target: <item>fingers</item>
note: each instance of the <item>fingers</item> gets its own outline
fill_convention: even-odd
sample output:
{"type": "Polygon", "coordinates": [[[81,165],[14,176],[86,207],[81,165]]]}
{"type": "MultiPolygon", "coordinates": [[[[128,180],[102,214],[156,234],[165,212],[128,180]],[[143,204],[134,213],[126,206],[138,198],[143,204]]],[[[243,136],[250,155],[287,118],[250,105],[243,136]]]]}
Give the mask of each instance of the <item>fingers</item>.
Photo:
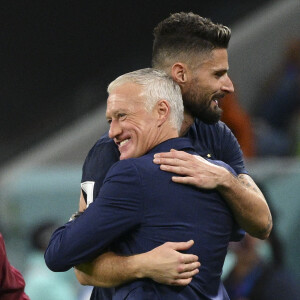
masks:
{"type": "Polygon", "coordinates": [[[198,160],[195,156],[182,151],[174,151],[176,152],[159,153],[155,154],[154,157],[153,162],[160,165],[160,169],[164,171],[172,172],[181,175],[191,175],[195,170],[196,164],[200,162],[198,160]]]}
{"type": "MultiPolygon", "coordinates": [[[[187,272],[191,272],[195,270],[199,270],[198,269],[201,265],[199,261],[197,261],[199,260],[187,263],[182,264],[178,266],[178,272],[179,274],[183,274],[187,272]]],[[[182,276],[179,278],[183,278],[182,276]]]]}
{"type": "Polygon", "coordinates": [[[188,176],[184,177],[182,177],[172,176],[172,181],[177,183],[186,184],[195,185],[197,184],[197,180],[193,177],[188,176]]]}
{"type": "Polygon", "coordinates": [[[183,151],[178,151],[173,149],[169,152],[155,153],[153,162],[157,164],[163,164],[174,165],[185,164],[186,162],[190,162],[194,164],[198,161],[206,164],[211,165],[212,164],[202,157],[197,155],[193,155],[183,151]]]}
{"type": "MultiPolygon", "coordinates": [[[[182,272],[179,274],[178,275],[176,279],[187,279],[191,277],[192,277],[198,273],[199,273],[199,269],[198,268],[200,267],[200,263],[198,263],[196,268],[195,266],[194,268],[192,270],[188,271],[182,272]]],[[[194,264],[195,265],[196,267],[196,264],[194,264]]]]}
{"type": "Polygon", "coordinates": [[[177,158],[159,158],[155,157],[153,160],[153,161],[155,164],[166,165],[173,166],[177,166],[181,165],[181,166],[185,165],[186,162],[183,160],[181,160],[177,158]]]}
{"type": "MultiPolygon", "coordinates": [[[[180,263],[177,270],[181,275],[179,278],[187,278],[191,275],[187,274],[193,272],[199,273],[197,271],[201,264],[198,260],[198,256],[193,254],[181,254],[179,259],[180,263]]],[[[180,251],[189,249],[194,243],[194,242],[195,241],[192,240],[185,242],[171,242],[167,243],[173,250],[180,251]]],[[[192,277],[195,274],[193,273],[192,277]]]]}
{"type": "Polygon", "coordinates": [[[175,161],[173,167],[170,162],[169,165],[163,164],[160,165],[160,169],[164,171],[175,173],[181,175],[189,175],[187,174],[189,170],[190,169],[188,169],[182,165],[183,166],[178,166],[177,162],[176,164],[175,161]],[[177,165],[176,167],[175,164],[177,165]]]}
{"type": "MultiPolygon", "coordinates": [[[[180,251],[184,251],[190,249],[194,244],[194,240],[190,240],[186,242],[167,242],[160,246],[154,249],[149,252],[151,257],[150,261],[155,262],[155,266],[152,270],[147,277],[151,278],[155,281],[163,284],[174,285],[179,285],[183,286],[189,284],[191,281],[193,276],[199,272],[200,263],[197,255],[181,253],[180,251]]],[[[153,268],[153,262],[151,266],[153,268]]]]}
{"type": "Polygon", "coordinates": [[[165,152],[157,153],[154,155],[154,158],[161,159],[167,159],[167,158],[171,159],[175,159],[186,160],[192,157],[192,155],[188,153],[183,151],[178,151],[173,149],[169,152],[165,152]]]}
{"type": "Polygon", "coordinates": [[[169,244],[169,246],[173,249],[178,251],[187,250],[194,244],[194,241],[192,240],[190,240],[186,242],[169,242],[165,244],[169,244]]]}
{"type": "Polygon", "coordinates": [[[198,272],[199,274],[199,270],[198,268],[188,272],[184,272],[178,275],[176,279],[173,280],[169,283],[172,285],[184,286],[189,284],[192,280],[194,275],[195,276],[198,272]]]}
{"type": "MultiPolygon", "coordinates": [[[[198,256],[193,254],[186,254],[180,253],[179,262],[180,260],[181,266],[178,267],[178,272],[185,272],[193,270],[196,268],[200,267],[200,263],[198,261],[198,256]]],[[[185,242],[169,242],[165,243],[166,246],[170,246],[173,250],[177,251],[181,251],[188,250],[193,244],[194,246],[194,242],[195,241],[192,240],[185,242]]]]}
{"type": "Polygon", "coordinates": [[[189,284],[192,280],[192,278],[188,278],[190,279],[180,279],[172,281],[170,284],[176,286],[185,286],[189,284]]]}
{"type": "Polygon", "coordinates": [[[183,264],[185,264],[183,268],[180,269],[181,272],[187,271],[188,270],[192,270],[188,268],[194,268],[193,265],[194,267],[193,263],[197,263],[195,264],[198,265],[198,256],[191,254],[182,254],[181,259],[180,257],[180,262],[183,264]],[[191,266],[188,266],[189,265],[191,266]]]}

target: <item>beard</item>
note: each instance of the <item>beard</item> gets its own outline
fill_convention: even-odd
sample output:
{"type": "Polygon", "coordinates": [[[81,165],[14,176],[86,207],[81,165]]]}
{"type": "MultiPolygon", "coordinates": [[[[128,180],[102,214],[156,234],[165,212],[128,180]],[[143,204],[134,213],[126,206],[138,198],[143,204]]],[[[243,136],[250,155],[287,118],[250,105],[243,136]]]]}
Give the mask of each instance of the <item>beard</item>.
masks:
{"type": "MultiPolygon", "coordinates": [[[[215,94],[213,98],[207,94],[201,92],[197,89],[191,87],[183,96],[183,102],[185,111],[189,113],[192,117],[197,118],[207,124],[213,124],[217,123],[220,119],[222,115],[222,109],[217,105],[211,106],[212,99],[221,99],[224,95],[219,94],[215,94]]],[[[196,85],[191,85],[194,86],[196,85]]]]}

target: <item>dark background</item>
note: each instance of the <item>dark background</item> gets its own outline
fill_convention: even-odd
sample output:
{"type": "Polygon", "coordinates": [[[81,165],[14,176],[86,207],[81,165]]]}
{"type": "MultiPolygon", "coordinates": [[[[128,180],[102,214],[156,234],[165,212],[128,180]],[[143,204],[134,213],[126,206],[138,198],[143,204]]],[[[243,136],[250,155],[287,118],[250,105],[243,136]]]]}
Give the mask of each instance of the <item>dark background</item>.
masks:
{"type": "Polygon", "coordinates": [[[175,12],[192,11],[206,17],[210,17],[213,21],[230,26],[266,2],[261,0],[243,1],[238,0],[224,1],[197,1],[193,0],[145,1],[132,0],[114,1],[49,1],[45,0],[35,1],[10,1],[1,1],[0,24],[0,81],[0,107],[1,111],[0,126],[0,165],[20,152],[29,148],[55,131],[106,100],[104,95],[101,100],[91,97],[82,101],[74,100],[74,93],[81,86],[89,82],[98,82],[105,92],[105,86],[118,75],[139,68],[150,66],[151,61],[152,31],[158,22],[175,12]]]}

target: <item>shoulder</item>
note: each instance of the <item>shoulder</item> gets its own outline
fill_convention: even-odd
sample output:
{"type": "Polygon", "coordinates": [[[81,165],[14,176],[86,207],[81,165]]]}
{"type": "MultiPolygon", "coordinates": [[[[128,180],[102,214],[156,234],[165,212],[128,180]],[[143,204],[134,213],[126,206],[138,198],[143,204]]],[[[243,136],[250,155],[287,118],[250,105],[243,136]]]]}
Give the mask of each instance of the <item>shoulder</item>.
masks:
{"type": "Polygon", "coordinates": [[[107,195],[110,197],[119,196],[120,190],[122,193],[122,197],[127,199],[132,198],[131,200],[139,198],[144,192],[144,182],[145,184],[143,173],[140,168],[140,164],[138,163],[139,159],[133,158],[131,159],[127,159],[116,162],[108,171],[104,180],[103,185],[99,193],[103,195],[107,195]],[[130,197],[126,196],[130,195],[130,197]]]}
{"type": "Polygon", "coordinates": [[[107,134],[106,134],[100,138],[89,151],[87,156],[84,162],[82,170],[82,182],[91,181],[96,182],[96,184],[100,186],[95,190],[95,194],[97,194],[105,176],[107,172],[112,165],[119,160],[119,153],[118,149],[113,140],[109,138],[107,134]]]}
{"type": "Polygon", "coordinates": [[[224,160],[223,157],[224,153],[238,151],[236,152],[241,152],[240,147],[235,137],[232,132],[225,123],[220,121],[214,124],[207,124],[197,119],[196,119],[194,124],[191,128],[194,138],[198,140],[210,150],[214,153],[215,159],[224,160]]]}
{"type": "Polygon", "coordinates": [[[113,164],[113,165],[109,170],[104,181],[105,184],[108,181],[114,182],[116,181],[126,183],[129,185],[138,186],[141,188],[145,185],[147,185],[147,182],[156,171],[159,170],[159,166],[153,163],[153,156],[147,154],[137,158],[131,158],[119,161],[113,164]]]}
{"type": "Polygon", "coordinates": [[[83,168],[84,171],[86,172],[90,170],[99,169],[103,169],[107,171],[110,166],[114,163],[119,160],[119,153],[118,149],[113,140],[109,138],[107,134],[106,134],[100,138],[93,146],[89,151],[84,163],[83,168]]]}
{"type": "Polygon", "coordinates": [[[214,124],[207,124],[203,122],[198,119],[196,119],[194,124],[191,129],[192,131],[192,138],[197,140],[199,140],[193,143],[199,143],[201,147],[207,149],[207,153],[211,153],[211,158],[223,161],[229,165],[235,170],[237,174],[244,173],[248,173],[245,168],[243,154],[239,144],[236,138],[232,132],[229,128],[224,122],[220,121],[214,124]]]}
{"type": "Polygon", "coordinates": [[[146,155],[136,158],[132,158],[116,161],[118,162],[114,163],[108,172],[107,177],[111,176],[115,176],[121,174],[125,174],[129,176],[135,174],[135,176],[140,176],[143,171],[149,164],[150,158],[146,155]]]}
{"type": "Polygon", "coordinates": [[[103,153],[101,154],[105,153],[109,154],[112,152],[118,152],[117,146],[116,145],[113,140],[109,138],[107,133],[101,137],[93,146],[89,151],[87,157],[87,158],[92,157],[99,157],[98,154],[103,153]]]}
{"type": "Polygon", "coordinates": [[[219,138],[225,135],[234,136],[232,132],[228,126],[223,122],[221,121],[216,122],[218,123],[211,124],[207,124],[198,119],[195,120],[195,125],[196,129],[202,133],[204,133],[208,136],[213,136],[217,135],[218,137],[219,138]]]}

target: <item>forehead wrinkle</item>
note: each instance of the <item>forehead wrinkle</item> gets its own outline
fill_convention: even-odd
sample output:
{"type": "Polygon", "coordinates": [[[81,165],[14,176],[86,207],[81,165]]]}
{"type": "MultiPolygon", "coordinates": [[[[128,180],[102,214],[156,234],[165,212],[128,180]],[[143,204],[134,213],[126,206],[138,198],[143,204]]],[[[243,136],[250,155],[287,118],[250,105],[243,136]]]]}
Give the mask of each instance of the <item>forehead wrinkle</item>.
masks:
{"type": "Polygon", "coordinates": [[[107,101],[108,103],[113,101],[114,102],[120,102],[128,104],[133,103],[144,103],[145,101],[145,92],[142,90],[141,89],[138,93],[130,91],[125,91],[127,92],[121,91],[117,91],[117,89],[116,87],[115,91],[110,94],[107,101]]]}

